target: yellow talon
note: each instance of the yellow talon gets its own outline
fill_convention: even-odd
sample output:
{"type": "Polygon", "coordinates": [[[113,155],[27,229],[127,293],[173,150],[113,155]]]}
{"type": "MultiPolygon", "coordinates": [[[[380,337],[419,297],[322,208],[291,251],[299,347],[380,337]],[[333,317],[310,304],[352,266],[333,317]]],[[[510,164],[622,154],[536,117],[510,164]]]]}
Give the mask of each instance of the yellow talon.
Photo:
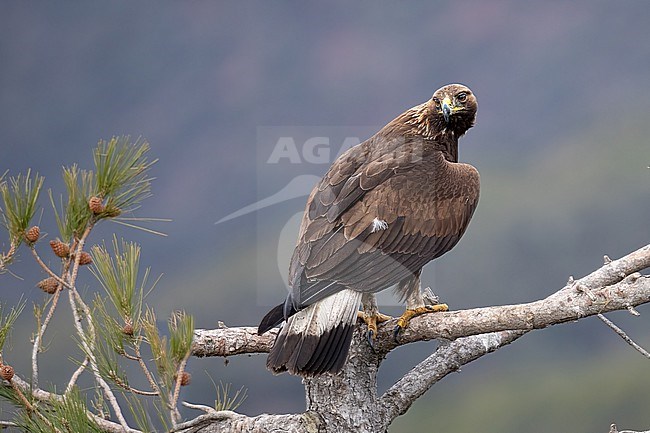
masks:
{"type": "Polygon", "coordinates": [[[428,305],[420,307],[413,309],[406,309],[400,318],[398,319],[394,333],[395,338],[396,340],[400,330],[405,329],[409,324],[411,319],[417,316],[429,313],[438,312],[442,312],[450,310],[447,304],[436,304],[434,305],[428,305]]]}
{"type": "Polygon", "coordinates": [[[380,323],[385,322],[392,319],[392,317],[378,312],[375,314],[367,314],[364,312],[359,311],[356,316],[363,321],[367,326],[368,329],[367,334],[367,339],[370,346],[374,349],[374,342],[378,331],[377,324],[380,323]]]}

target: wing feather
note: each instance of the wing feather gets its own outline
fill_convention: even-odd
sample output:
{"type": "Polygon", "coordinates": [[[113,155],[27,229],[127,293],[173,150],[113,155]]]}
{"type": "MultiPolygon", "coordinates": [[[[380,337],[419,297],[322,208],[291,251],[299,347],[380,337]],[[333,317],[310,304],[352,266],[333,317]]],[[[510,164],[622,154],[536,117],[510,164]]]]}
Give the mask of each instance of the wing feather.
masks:
{"type": "MultiPolygon", "coordinates": [[[[362,292],[378,292],[418,271],[424,264],[450,250],[458,242],[468,225],[478,201],[479,189],[478,172],[471,165],[448,162],[439,152],[425,153],[422,158],[409,158],[406,154],[409,149],[381,154],[373,159],[371,152],[359,145],[357,150],[351,149],[330,170],[310,196],[298,243],[291,265],[293,299],[308,299],[311,304],[345,287],[362,292]],[[373,230],[375,218],[387,223],[386,227],[373,230]],[[369,156],[370,160],[360,161],[359,155],[369,156]],[[298,280],[297,273],[305,277],[298,280]]],[[[299,309],[305,305],[294,305],[299,309]]]]}

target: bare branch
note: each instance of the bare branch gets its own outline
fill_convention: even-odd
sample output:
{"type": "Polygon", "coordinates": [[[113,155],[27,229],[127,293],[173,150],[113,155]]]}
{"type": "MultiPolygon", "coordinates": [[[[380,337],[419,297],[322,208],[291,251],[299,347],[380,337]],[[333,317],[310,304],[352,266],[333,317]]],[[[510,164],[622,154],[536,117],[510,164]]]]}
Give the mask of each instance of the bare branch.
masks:
{"type": "MultiPolygon", "coordinates": [[[[89,315],[89,310],[86,304],[81,299],[74,287],[68,291],[69,299],[74,318],[74,324],[87,357],[89,358],[91,368],[97,383],[103,391],[122,427],[126,430],[130,429],[126,420],[123,415],[120,407],[115,396],[107,382],[103,379],[98,369],[96,360],[89,342],[93,337],[88,338],[81,324],[82,319],[79,315],[78,308],[83,308],[87,318],[89,315]],[[82,303],[78,304],[79,300],[82,303]]],[[[91,324],[91,320],[86,321],[91,324]]]]}
{"type": "Polygon", "coordinates": [[[278,331],[274,329],[261,336],[257,335],[257,327],[237,327],[233,328],[221,327],[214,330],[196,329],[194,334],[195,338],[192,347],[192,355],[197,357],[214,356],[220,356],[224,357],[243,354],[264,353],[268,353],[272,346],[278,331]]]}
{"type": "Polygon", "coordinates": [[[378,404],[382,406],[381,412],[384,418],[382,424],[386,429],[396,417],[405,413],[415,401],[432,386],[450,373],[458,371],[460,367],[483,356],[511,343],[529,331],[505,331],[495,333],[483,334],[460,338],[446,344],[442,344],[435,352],[416,366],[386,391],[380,398],[378,404]]]}
{"type": "Polygon", "coordinates": [[[57,280],[61,285],[65,287],[70,288],[70,284],[55,273],[43,262],[36,250],[34,245],[30,245],[30,249],[33,256],[41,268],[50,276],[57,280]]]}
{"type": "Polygon", "coordinates": [[[635,273],[616,283],[608,286],[587,286],[584,282],[592,279],[591,275],[575,282],[573,286],[568,286],[544,299],[525,304],[488,307],[439,313],[420,316],[413,319],[402,335],[398,344],[391,336],[396,323],[394,319],[386,322],[379,328],[377,346],[379,351],[386,353],[399,345],[417,341],[436,339],[452,339],[472,335],[509,330],[525,330],[540,329],[553,325],[572,321],[606,312],[626,309],[630,306],[635,306],[650,302],[650,278],[635,273]],[[591,287],[586,293],[584,287],[591,287]]]}
{"type": "Polygon", "coordinates": [[[182,405],[189,408],[197,410],[200,410],[206,413],[213,413],[218,411],[215,408],[201,404],[195,404],[184,401],[183,400],[182,405]]]}
{"type": "Polygon", "coordinates": [[[141,356],[139,344],[134,345],[135,357],[150,385],[155,395],[161,395],[160,389],[153,377],[147,366],[141,356]]]}
{"type": "Polygon", "coordinates": [[[620,281],[628,275],[635,273],[650,267],[650,243],[619,259],[611,261],[602,267],[581,279],[580,282],[586,289],[594,289],[614,284],[620,281]]]}
{"type": "Polygon", "coordinates": [[[50,307],[41,325],[37,331],[34,340],[32,348],[32,387],[38,387],[38,356],[41,346],[41,341],[58,303],[62,289],[61,283],[59,285],[53,296],[51,302],[50,307]]]}
{"type": "Polygon", "coordinates": [[[598,314],[598,318],[602,321],[622,338],[626,342],[636,350],[644,356],[650,360],[650,353],[643,348],[631,339],[621,328],[616,325],[602,314],[598,314]]]}
{"type": "Polygon", "coordinates": [[[170,397],[170,401],[169,406],[171,418],[173,424],[175,427],[178,423],[178,419],[180,415],[177,406],[178,400],[180,393],[180,389],[183,378],[183,374],[188,360],[192,353],[188,353],[180,362],[176,372],[176,380],[175,380],[173,392],[170,397]]]}
{"type": "MultiPolygon", "coordinates": [[[[646,245],[620,259],[609,262],[594,272],[569,284],[545,299],[525,304],[498,306],[446,312],[424,315],[414,318],[400,336],[399,344],[394,341],[393,332],[396,323],[395,319],[383,323],[379,328],[376,344],[378,352],[386,353],[398,346],[412,342],[439,339],[451,340],[462,337],[500,331],[541,329],[549,326],[611,311],[627,309],[650,302],[650,278],[635,273],[650,266],[650,245],[646,245]]],[[[233,328],[222,327],[212,330],[196,329],[192,351],[193,356],[230,356],[242,354],[267,353],[273,344],[278,330],[272,330],[258,337],[256,327],[239,327],[233,328]]]]}
{"type": "Polygon", "coordinates": [[[90,357],[86,356],[83,361],[75,371],[71,377],[65,391],[64,395],[65,395],[69,394],[72,390],[76,382],[79,377],[83,372],[87,366],[89,362],[89,358],[90,357]]]}
{"type": "Polygon", "coordinates": [[[89,223],[80,239],[77,242],[74,251],[75,251],[74,260],[72,267],[71,275],[69,280],[72,290],[74,287],[80,265],[81,253],[85,244],[85,242],[93,228],[95,222],[93,217],[89,223]]]}
{"type": "Polygon", "coordinates": [[[158,392],[154,391],[146,391],[142,390],[132,387],[126,383],[121,379],[118,377],[114,377],[113,382],[118,386],[127,391],[131,392],[135,394],[146,396],[158,396],[159,394],[158,392]]]}
{"type": "Polygon", "coordinates": [[[187,430],[193,427],[204,426],[211,423],[216,421],[229,420],[238,415],[234,412],[228,411],[216,411],[208,413],[197,417],[189,421],[178,424],[168,432],[177,432],[187,430]]]}
{"type": "MultiPolygon", "coordinates": [[[[608,287],[595,287],[590,293],[594,298],[593,300],[582,291],[578,291],[575,287],[584,287],[583,279],[576,281],[572,287],[566,287],[542,300],[524,304],[499,306],[435,313],[414,318],[400,336],[399,344],[393,340],[394,319],[383,323],[379,328],[376,344],[377,351],[386,353],[398,346],[409,343],[434,339],[444,339],[451,340],[466,336],[510,330],[528,330],[539,329],[610,311],[620,310],[650,302],[650,278],[634,274],[619,282],[608,287]]],[[[242,354],[267,353],[272,345],[278,330],[272,330],[261,336],[257,336],[257,327],[237,327],[235,328],[220,328],[211,330],[199,329],[195,330],[195,338],[192,349],[192,354],[197,357],[210,356],[230,356],[242,354]]]]}
{"type": "Polygon", "coordinates": [[[297,433],[316,432],[321,422],[320,418],[315,414],[311,412],[300,414],[275,415],[263,414],[253,417],[248,416],[229,411],[215,411],[214,413],[204,414],[194,419],[180,424],[169,431],[170,433],[175,432],[192,432],[211,433],[234,432],[258,432],[297,433]]]}
{"type": "MultiPolygon", "coordinates": [[[[56,279],[60,283],[54,295],[49,309],[47,314],[41,325],[37,331],[32,348],[32,387],[38,387],[38,378],[39,374],[38,365],[38,356],[41,346],[41,341],[56,308],[63,287],[71,288],[71,286],[69,282],[55,274],[41,259],[33,245],[31,245],[30,249],[34,257],[39,264],[48,274],[56,279]]],[[[62,275],[66,275],[69,268],[69,262],[66,262],[63,269],[62,275]]]]}

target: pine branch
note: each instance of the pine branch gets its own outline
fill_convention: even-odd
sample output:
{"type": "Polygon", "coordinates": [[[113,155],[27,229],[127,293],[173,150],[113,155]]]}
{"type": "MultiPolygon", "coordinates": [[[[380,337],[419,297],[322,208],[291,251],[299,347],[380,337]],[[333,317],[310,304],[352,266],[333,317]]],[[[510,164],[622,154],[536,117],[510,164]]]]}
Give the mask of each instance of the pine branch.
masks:
{"type": "MultiPolygon", "coordinates": [[[[43,402],[61,402],[65,398],[61,395],[43,390],[39,388],[31,388],[31,385],[16,374],[13,378],[13,384],[21,390],[24,394],[29,395],[34,399],[43,402]]],[[[143,433],[142,431],[123,426],[119,424],[105,419],[87,411],[87,416],[91,419],[106,433],[143,433]]],[[[6,386],[0,382],[0,386],[6,386]]]]}
{"type": "Polygon", "coordinates": [[[89,358],[87,355],[82,362],[72,375],[65,390],[64,395],[69,394],[73,389],[79,377],[85,370],[89,363],[89,358]]]}
{"type": "Polygon", "coordinates": [[[18,176],[9,178],[8,182],[0,182],[0,193],[4,206],[4,212],[0,211],[3,216],[4,224],[10,235],[11,243],[17,247],[22,241],[29,225],[31,219],[36,211],[36,204],[45,178],[36,174],[32,179],[31,170],[28,170],[26,175],[18,174],[18,176]]]}
{"type": "MultiPolygon", "coordinates": [[[[97,335],[91,331],[91,335],[87,335],[81,324],[82,319],[79,315],[78,309],[82,308],[86,317],[90,317],[90,313],[89,309],[78,294],[75,288],[68,291],[71,308],[74,316],[74,323],[82,345],[85,352],[89,359],[90,365],[96,381],[98,385],[103,391],[106,398],[109,402],[117,418],[124,429],[130,429],[127,422],[122,413],[121,408],[116,398],[109,385],[100,374],[91,341],[92,342],[97,335]]],[[[92,326],[92,320],[88,320],[89,326],[92,326]]]]}
{"type": "MultiPolygon", "coordinates": [[[[36,250],[33,244],[30,249],[34,258],[42,269],[51,277],[57,280],[58,283],[65,287],[70,288],[70,284],[63,279],[58,275],[51,270],[42,260],[36,250]]],[[[63,273],[64,275],[67,271],[67,267],[63,273]]]]}
{"type": "MultiPolygon", "coordinates": [[[[59,282],[59,286],[54,294],[47,313],[44,320],[40,325],[36,332],[32,347],[32,354],[31,358],[32,362],[32,386],[36,388],[38,387],[39,374],[38,361],[38,355],[41,349],[41,341],[52,318],[60,297],[62,287],[70,287],[69,283],[49,269],[41,259],[36,250],[34,245],[30,245],[30,249],[37,262],[49,275],[53,277],[59,282]]],[[[69,265],[69,261],[64,263],[63,275],[67,274],[69,265]]]]}
{"type": "Polygon", "coordinates": [[[161,395],[160,389],[154,378],[146,364],[142,358],[140,351],[139,345],[135,345],[135,357],[140,367],[152,388],[153,392],[157,395],[161,395]]]}

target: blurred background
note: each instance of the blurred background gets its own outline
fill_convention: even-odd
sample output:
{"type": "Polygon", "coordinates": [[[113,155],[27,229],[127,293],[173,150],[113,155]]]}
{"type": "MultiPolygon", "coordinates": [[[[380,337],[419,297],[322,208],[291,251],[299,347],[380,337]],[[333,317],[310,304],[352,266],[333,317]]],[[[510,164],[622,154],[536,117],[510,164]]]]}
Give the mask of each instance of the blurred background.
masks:
{"type": "MultiPolygon", "coordinates": [[[[256,325],[272,304],[279,303],[286,293],[282,276],[297,232],[295,215],[304,209],[304,195],[342,149],[363,140],[407,108],[427,100],[438,87],[454,81],[470,86],[479,100],[478,124],[461,141],[460,159],[478,167],[482,180],[481,202],[466,235],[454,251],[425,268],[424,280],[454,309],[534,301],[560,289],[571,275],[577,279],[601,266],[605,253],[614,259],[648,243],[650,207],[650,3],[638,1],[519,2],[515,1],[303,3],[287,2],[3,2],[0,18],[0,171],[15,175],[30,168],[46,176],[46,187],[63,194],[61,167],[75,162],[92,169],[92,149],[99,140],[122,134],[145,137],[152,145],[154,194],[134,216],[168,218],[173,221],[146,225],[167,234],[163,238],[108,222],[98,227],[90,242],[110,241],[112,232],[143,245],[143,264],[164,277],[146,301],[157,310],[161,325],[173,310],[184,309],[195,316],[197,327],[256,325]]],[[[390,428],[390,432],[455,431],[510,432],[605,432],[613,421],[622,429],[650,429],[650,363],[595,318],[534,332],[438,383],[390,428]]],[[[209,404],[216,398],[212,379],[248,389],[248,397],[239,410],[248,414],[302,411],[305,398],[299,378],[272,375],[264,369],[265,355],[229,359],[190,359],[193,383],[182,391],[181,399],[209,404]]],[[[3,355],[23,377],[29,378],[29,339],[35,329],[30,305],[44,302],[44,294],[34,285],[43,277],[24,248],[13,273],[0,275],[0,302],[12,306],[22,297],[29,302],[3,355]]],[[[48,350],[41,358],[41,385],[60,389],[76,366],[67,358],[80,358],[65,302],[45,338],[48,350]]],[[[380,392],[435,348],[435,343],[423,343],[397,349],[386,360],[379,379],[380,392]]],[[[623,312],[609,315],[644,347],[650,347],[650,309],[642,306],[640,319],[623,312]]],[[[47,195],[43,193],[41,227],[51,239],[57,236],[47,195]]],[[[89,295],[100,288],[87,271],[79,285],[89,295]]],[[[399,314],[402,309],[385,296],[386,313],[399,314]]],[[[44,241],[41,254],[54,261],[44,241]]],[[[0,418],[11,417],[5,405],[0,418]]],[[[0,250],[8,249],[5,235],[0,250]]]]}

